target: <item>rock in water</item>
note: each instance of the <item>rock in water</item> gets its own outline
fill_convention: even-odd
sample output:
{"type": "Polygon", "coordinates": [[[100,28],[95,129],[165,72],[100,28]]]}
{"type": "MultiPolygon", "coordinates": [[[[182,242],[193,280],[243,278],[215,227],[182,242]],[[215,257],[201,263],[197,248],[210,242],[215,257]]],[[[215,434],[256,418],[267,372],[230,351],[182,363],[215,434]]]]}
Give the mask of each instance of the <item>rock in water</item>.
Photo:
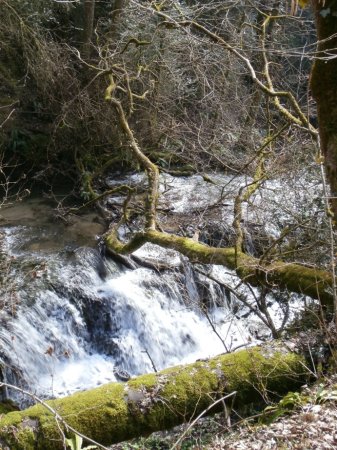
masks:
{"type": "Polygon", "coordinates": [[[119,367],[114,366],[113,372],[117,380],[125,382],[129,380],[131,377],[129,373],[125,370],[119,367]]]}

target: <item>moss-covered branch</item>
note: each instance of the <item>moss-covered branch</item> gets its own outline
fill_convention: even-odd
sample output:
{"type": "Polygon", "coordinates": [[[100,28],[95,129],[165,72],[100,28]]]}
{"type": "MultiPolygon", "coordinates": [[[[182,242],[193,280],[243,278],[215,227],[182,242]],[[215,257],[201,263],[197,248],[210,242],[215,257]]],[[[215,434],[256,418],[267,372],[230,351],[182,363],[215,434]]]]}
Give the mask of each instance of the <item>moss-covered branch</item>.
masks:
{"type": "MultiPolygon", "coordinates": [[[[275,91],[273,85],[269,83],[268,74],[264,73],[265,78],[267,74],[267,83],[265,83],[258,77],[257,73],[250,60],[235,46],[233,46],[219,35],[200,23],[194,20],[187,20],[181,12],[181,20],[177,20],[172,16],[155,7],[143,5],[138,6],[155,14],[165,20],[161,22],[161,26],[189,29],[190,28],[207,37],[214,43],[220,46],[232,54],[245,65],[252,80],[259,90],[271,98],[275,106],[284,117],[291,123],[304,127],[311,135],[315,139],[317,139],[318,132],[309,122],[293,94],[289,91],[275,91]],[[290,108],[283,106],[280,101],[282,97],[290,106],[290,108]]],[[[263,26],[268,28],[269,22],[275,17],[271,16],[267,16],[263,26]]]]}
{"type": "MultiPolygon", "coordinates": [[[[117,112],[121,127],[127,138],[132,153],[135,158],[146,171],[149,185],[146,203],[146,228],[151,229],[155,229],[156,217],[156,210],[158,197],[159,183],[159,171],[157,166],[143,153],[138,144],[133,132],[130,127],[121,102],[112,96],[112,90],[107,93],[106,91],[105,99],[111,102],[117,112]]],[[[107,89],[108,91],[112,84],[107,89]]]]}
{"type": "MultiPolygon", "coordinates": [[[[157,202],[159,195],[159,173],[158,166],[147,157],[139,145],[130,126],[121,101],[113,96],[117,86],[111,74],[110,83],[105,94],[105,99],[110,102],[116,110],[121,127],[127,139],[131,153],[146,172],[148,181],[147,198],[145,205],[145,225],[144,230],[138,232],[127,242],[121,242],[118,238],[118,228],[121,224],[115,224],[105,236],[105,241],[108,248],[117,253],[126,254],[135,251],[147,242],[153,243],[166,248],[174,249],[186,256],[192,261],[202,263],[223,265],[236,271],[242,279],[254,285],[279,286],[293,292],[301,293],[320,300],[322,304],[330,308],[333,303],[332,286],[332,276],[328,272],[294,263],[285,263],[281,261],[266,262],[262,265],[260,260],[244,254],[242,250],[243,234],[240,226],[241,214],[241,204],[248,201],[250,197],[265,179],[264,162],[267,151],[264,145],[259,149],[256,173],[251,184],[237,196],[234,214],[235,218],[234,225],[237,235],[237,240],[235,248],[214,248],[187,238],[169,234],[156,230],[156,222],[157,202]]],[[[218,36],[213,34],[202,26],[193,22],[188,23],[196,28],[246,61],[247,65],[251,68],[251,63],[218,36]]],[[[307,126],[309,132],[316,136],[316,131],[312,129],[306,118],[300,114],[297,103],[291,102],[295,111],[298,115],[298,125],[307,126]]],[[[274,98],[288,95],[273,90],[270,76],[266,72],[266,76],[269,81],[270,89],[263,85],[268,92],[274,98]]],[[[283,128],[274,135],[274,140],[283,130],[283,128]]],[[[259,87],[262,82],[258,81],[259,87]]]]}
{"type": "Polygon", "coordinates": [[[240,188],[238,193],[235,199],[234,206],[234,214],[233,227],[235,231],[236,235],[236,242],[235,247],[237,253],[241,253],[243,250],[244,234],[241,226],[242,218],[242,205],[244,202],[248,202],[251,197],[259,188],[262,184],[267,178],[264,167],[267,151],[263,149],[259,154],[256,168],[252,182],[244,188],[240,188]]]}
{"type": "MultiPolygon", "coordinates": [[[[155,374],[144,375],[133,379],[126,383],[113,383],[85,392],[75,394],[69,397],[48,402],[51,408],[71,426],[81,433],[102,444],[107,445],[158,430],[165,429],[188,420],[196,416],[221,396],[236,390],[235,409],[243,410],[253,403],[257,404],[277,395],[281,395],[301,385],[307,380],[308,374],[303,357],[275,344],[274,349],[253,348],[184,366],[170,368],[155,374]]],[[[40,404],[20,412],[9,413],[0,420],[0,444],[2,449],[9,448],[13,450],[57,450],[63,448],[61,429],[67,434],[62,422],[56,423],[55,415],[40,404]]]]}
{"type": "Polygon", "coordinates": [[[123,243],[118,240],[115,228],[105,235],[105,241],[107,246],[118,253],[127,254],[136,250],[147,242],[159,245],[165,248],[173,249],[188,257],[191,261],[208,264],[223,265],[237,272],[238,276],[254,285],[267,285],[272,286],[277,285],[290,291],[307,295],[321,301],[322,305],[331,308],[333,303],[332,286],[332,275],[326,271],[311,267],[304,266],[300,264],[277,261],[261,265],[259,259],[247,255],[232,247],[224,248],[209,247],[205,244],[197,242],[192,239],[152,230],[137,233],[129,242],[123,243]]]}

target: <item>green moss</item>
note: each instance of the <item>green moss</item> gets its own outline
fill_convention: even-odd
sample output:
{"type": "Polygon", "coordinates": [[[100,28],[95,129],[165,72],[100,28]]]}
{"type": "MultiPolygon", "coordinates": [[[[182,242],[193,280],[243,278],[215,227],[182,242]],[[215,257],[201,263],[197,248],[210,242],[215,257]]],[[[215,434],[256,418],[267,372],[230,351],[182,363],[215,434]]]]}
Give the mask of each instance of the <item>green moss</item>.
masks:
{"type": "MultiPolygon", "coordinates": [[[[140,376],[125,383],[113,383],[85,392],[75,394],[69,397],[48,402],[70,425],[82,433],[105,445],[176,425],[193,417],[201,412],[220,396],[237,390],[235,402],[236,409],[243,408],[252,402],[259,402],[271,393],[284,394],[291,388],[306,381],[305,365],[302,357],[276,348],[269,350],[262,348],[254,348],[196,363],[167,369],[159,373],[140,376]]],[[[62,448],[59,431],[54,416],[42,406],[38,405],[21,412],[8,413],[0,422],[0,438],[5,439],[12,450],[30,449],[57,450],[62,448]],[[15,430],[14,434],[8,430],[15,430]]]]}
{"type": "MultiPolygon", "coordinates": [[[[120,430],[124,431],[125,425],[127,406],[124,400],[124,390],[122,384],[114,383],[96,389],[91,391],[78,393],[70,397],[49,402],[50,405],[68,422],[79,431],[89,435],[95,436],[97,440],[103,443],[111,443],[111,423],[115,424],[115,434],[117,441],[120,437],[120,430]]],[[[35,420],[39,425],[39,434],[37,440],[35,437],[35,448],[46,450],[54,450],[59,447],[54,443],[60,440],[60,434],[55,422],[54,416],[50,413],[41,405],[37,405],[22,412],[10,413],[1,421],[1,428],[2,432],[7,427],[11,425],[24,423],[25,419],[35,420]]],[[[27,448],[19,446],[24,439],[31,440],[31,430],[25,427],[20,433],[15,435],[15,444],[12,442],[13,448],[27,448]]]]}
{"type": "Polygon", "coordinates": [[[18,408],[15,404],[15,403],[10,400],[6,400],[6,401],[0,403],[0,414],[6,414],[13,411],[17,411],[18,409],[18,408]]]}
{"type": "Polygon", "coordinates": [[[149,389],[156,385],[157,379],[157,375],[154,373],[150,373],[152,374],[148,374],[142,375],[134,379],[132,379],[128,382],[128,386],[133,389],[141,389],[146,388],[144,389],[149,389]]]}
{"type": "Polygon", "coordinates": [[[126,254],[136,250],[147,242],[176,250],[186,256],[192,261],[201,263],[222,265],[235,270],[240,278],[247,280],[254,285],[259,285],[274,283],[290,291],[308,295],[313,298],[319,299],[324,306],[330,309],[333,303],[331,273],[298,264],[292,264],[276,261],[271,264],[262,265],[258,259],[237,251],[233,247],[225,248],[210,247],[192,239],[153,230],[148,230],[137,233],[127,244],[119,241],[117,235],[118,230],[114,229],[105,236],[106,245],[117,253],[126,254]]]}
{"type": "Polygon", "coordinates": [[[196,363],[185,368],[179,368],[167,373],[169,374],[172,381],[163,386],[161,394],[164,399],[168,409],[164,411],[164,416],[157,414],[157,419],[161,428],[166,424],[173,426],[184,421],[188,421],[193,415],[198,413],[209,406],[211,398],[216,396],[219,391],[219,377],[217,373],[210,370],[206,363],[196,363]],[[207,396],[203,395],[207,392],[207,396]]]}
{"type": "Polygon", "coordinates": [[[34,432],[32,428],[26,427],[25,428],[19,429],[16,435],[16,439],[20,442],[20,445],[26,450],[35,450],[35,447],[36,437],[34,432]]]}

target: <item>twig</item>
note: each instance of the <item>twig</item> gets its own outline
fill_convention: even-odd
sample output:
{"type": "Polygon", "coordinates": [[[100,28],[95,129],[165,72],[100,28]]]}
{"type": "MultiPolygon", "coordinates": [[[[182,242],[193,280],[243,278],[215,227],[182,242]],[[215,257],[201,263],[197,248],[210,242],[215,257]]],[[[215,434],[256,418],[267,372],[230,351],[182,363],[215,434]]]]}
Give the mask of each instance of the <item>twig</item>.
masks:
{"type": "Polygon", "coordinates": [[[134,191],[133,190],[130,186],[124,185],[122,185],[117,187],[110,190],[106,191],[103,193],[90,200],[84,204],[78,207],[68,209],[64,215],[65,216],[69,215],[71,213],[76,213],[85,208],[97,202],[103,198],[110,195],[114,194],[123,190],[125,190],[129,193],[134,191]]]}
{"type": "Polygon", "coordinates": [[[187,428],[173,445],[170,449],[170,450],[174,450],[189,431],[197,422],[201,417],[202,417],[216,405],[231,397],[236,396],[237,392],[238,391],[234,391],[222,397],[214,402],[210,405],[204,410],[191,422],[187,428]]]}
{"type": "Polygon", "coordinates": [[[14,108],[9,114],[5,120],[0,124],[0,130],[4,125],[10,118],[15,111],[16,109],[14,108]]]}
{"type": "MultiPolygon", "coordinates": [[[[289,91],[275,91],[273,85],[269,86],[268,79],[266,84],[263,83],[258,76],[251,62],[247,57],[217,34],[211,31],[205,26],[193,20],[176,20],[168,14],[153,8],[152,6],[137,4],[137,6],[164,19],[168,27],[174,25],[174,27],[182,29],[188,29],[193,28],[198,31],[201,32],[212,41],[236,56],[239,60],[243,62],[247,69],[253,82],[258,86],[261,91],[271,97],[276,107],[286,119],[292,123],[303,127],[312,135],[313,139],[318,139],[318,131],[311,125],[301,109],[293,94],[289,91]],[[296,115],[280,103],[279,98],[280,97],[286,98],[294,110],[296,115]]],[[[270,16],[266,19],[270,20],[270,16]]],[[[134,0],[131,2],[135,4],[134,0]]]]}
{"type": "Polygon", "coordinates": [[[204,307],[202,307],[202,311],[209,323],[213,331],[222,343],[225,349],[226,353],[230,353],[230,351],[226,344],[224,340],[221,336],[216,329],[216,328],[207,311],[207,308],[204,304],[204,307]]]}
{"type": "Polygon", "coordinates": [[[152,358],[147,349],[146,349],[142,351],[142,353],[146,353],[146,354],[148,357],[151,363],[152,367],[155,373],[156,372],[157,374],[158,370],[157,371],[156,367],[152,358]]]}
{"type": "MultiPolygon", "coordinates": [[[[266,318],[265,318],[260,310],[250,304],[245,295],[239,292],[234,289],[229,285],[219,280],[210,274],[208,274],[196,267],[197,268],[193,269],[202,274],[206,277],[215,282],[220,286],[227,290],[231,293],[245,306],[254,314],[258,316],[263,323],[269,328],[270,328],[269,324],[266,318]]],[[[254,291],[251,290],[255,299],[255,301],[257,300],[255,294],[254,296],[254,291]]],[[[245,283],[249,288],[250,286],[248,282],[245,283]]]]}

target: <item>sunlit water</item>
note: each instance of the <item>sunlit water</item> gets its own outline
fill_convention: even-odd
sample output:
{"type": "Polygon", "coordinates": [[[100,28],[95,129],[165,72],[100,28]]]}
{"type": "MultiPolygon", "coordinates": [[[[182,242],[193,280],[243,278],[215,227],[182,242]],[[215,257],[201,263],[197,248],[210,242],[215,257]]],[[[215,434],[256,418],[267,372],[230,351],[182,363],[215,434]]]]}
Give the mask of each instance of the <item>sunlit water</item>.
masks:
{"type": "MultiPolygon", "coordinates": [[[[254,343],[271,335],[267,327],[222,286],[199,273],[179,254],[148,244],[137,252],[138,257],[169,262],[175,269],[161,273],[143,268],[132,270],[126,269],[107,259],[101,259],[96,250],[75,250],[87,243],[93,247],[97,234],[103,231],[94,215],[84,216],[76,224],[81,223],[81,234],[76,226],[66,226],[54,220],[51,209],[38,200],[25,203],[21,212],[24,217],[20,222],[20,206],[4,211],[4,224],[2,228],[2,252],[13,256],[6,266],[8,277],[3,283],[3,303],[0,315],[0,353],[3,379],[28,389],[43,397],[61,396],[115,380],[114,367],[122,368],[132,376],[208,357],[254,343]]],[[[221,267],[207,266],[205,270],[213,277],[244,295],[249,302],[254,302],[254,292],[246,290],[234,274],[221,267]]],[[[171,187],[165,201],[171,200],[178,210],[184,209],[185,201],[181,194],[182,180],[178,179],[175,183],[170,179],[171,187]]],[[[186,181],[185,193],[196,201],[200,207],[199,180],[193,177],[186,181]]],[[[270,298],[270,311],[277,327],[281,324],[284,316],[284,307],[270,298]]],[[[298,308],[299,298],[292,296],[291,308],[298,308]]],[[[211,199],[220,193],[218,188],[211,188],[211,199]]],[[[12,394],[22,404],[22,397],[12,394]]],[[[194,206],[190,197],[189,208],[194,206]]]]}

